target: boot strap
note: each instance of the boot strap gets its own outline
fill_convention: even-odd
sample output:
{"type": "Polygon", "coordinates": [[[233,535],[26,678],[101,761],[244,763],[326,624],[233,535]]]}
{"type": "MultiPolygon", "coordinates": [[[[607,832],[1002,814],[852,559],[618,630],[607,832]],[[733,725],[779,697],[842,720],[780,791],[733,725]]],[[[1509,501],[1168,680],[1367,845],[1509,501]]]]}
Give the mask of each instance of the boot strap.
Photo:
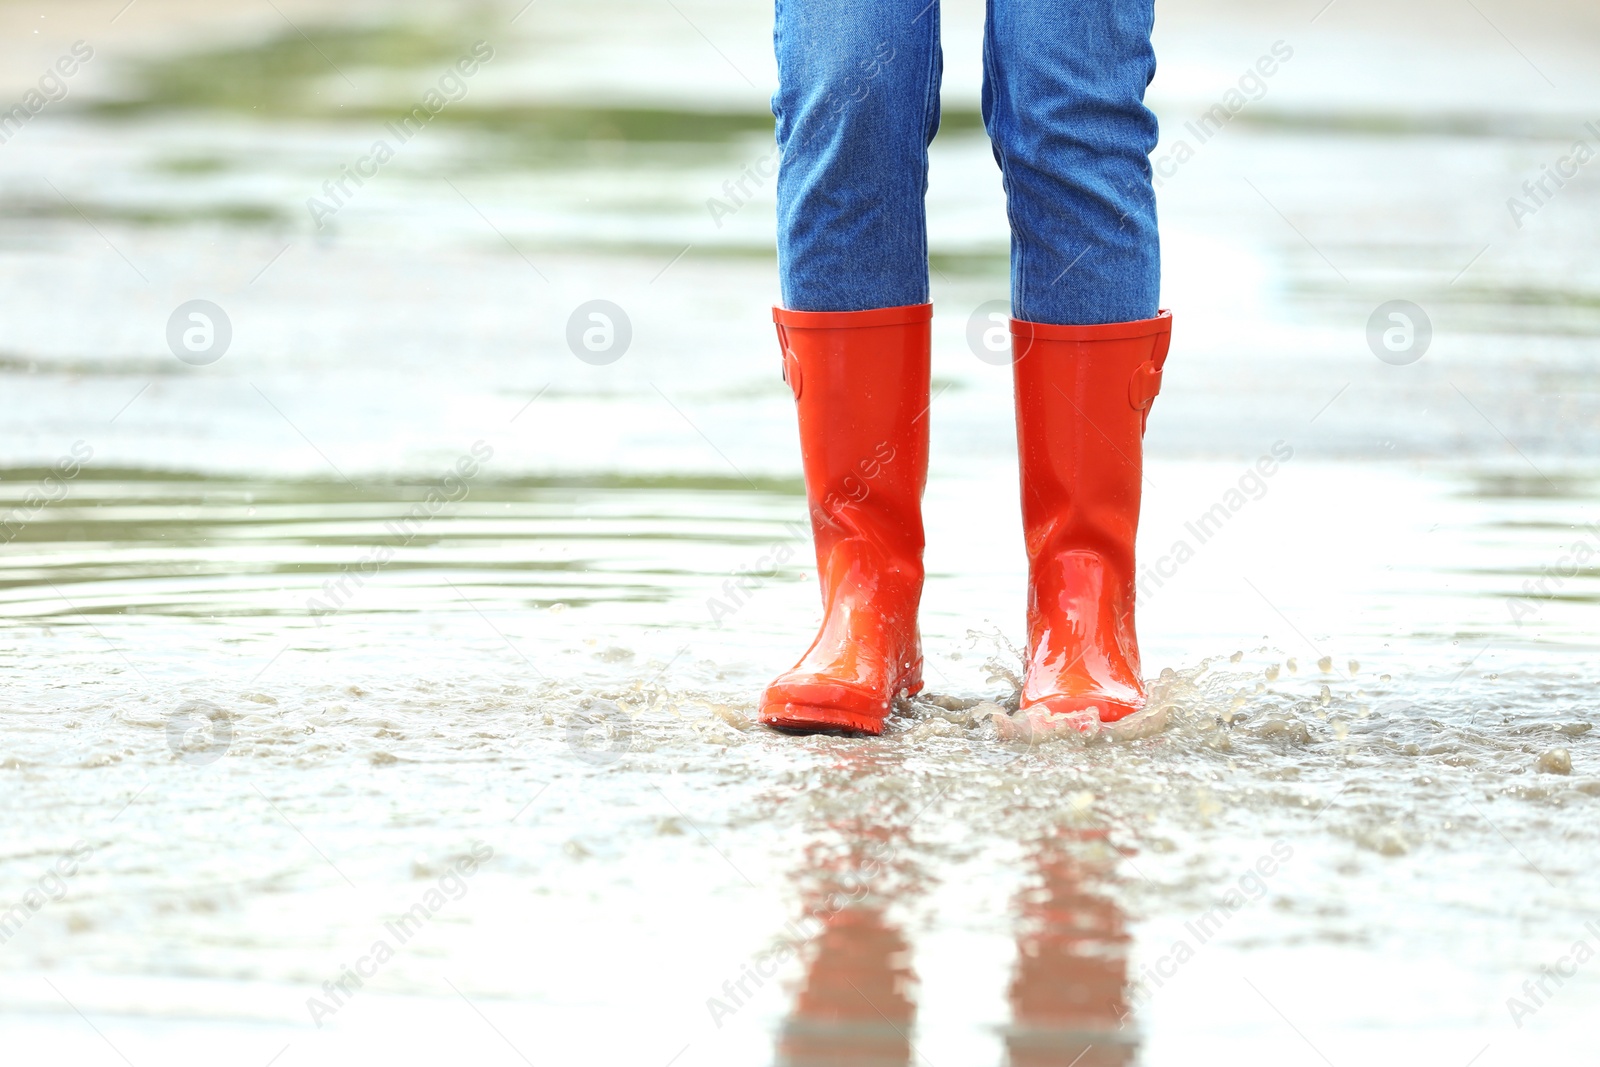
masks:
{"type": "Polygon", "coordinates": [[[789,385],[796,401],[800,401],[803,385],[803,377],[799,360],[788,344],[787,332],[782,324],[776,324],[780,345],[783,380],[789,385]]]}
{"type": "Polygon", "coordinates": [[[1129,399],[1132,406],[1143,413],[1147,424],[1149,412],[1154,400],[1160,391],[1164,366],[1170,346],[1170,319],[1167,328],[1157,335],[1151,358],[1136,368],[1130,378],[1129,399]]]}
{"type": "Polygon", "coordinates": [[[1136,410],[1145,411],[1152,405],[1161,388],[1162,376],[1162,368],[1153,359],[1143,363],[1133,371],[1129,385],[1129,401],[1136,410]]]}

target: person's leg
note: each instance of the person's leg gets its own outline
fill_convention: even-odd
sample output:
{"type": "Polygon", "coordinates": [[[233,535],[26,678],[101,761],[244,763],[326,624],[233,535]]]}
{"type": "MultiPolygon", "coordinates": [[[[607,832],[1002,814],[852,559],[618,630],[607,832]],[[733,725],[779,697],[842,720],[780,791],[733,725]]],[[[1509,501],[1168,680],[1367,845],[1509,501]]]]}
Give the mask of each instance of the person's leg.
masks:
{"type": "Polygon", "coordinates": [[[1144,423],[1159,386],[1170,333],[1171,316],[1159,313],[1159,250],[1149,156],[1156,143],[1156,122],[1142,100],[1155,66],[1150,43],[1154,0],[990,0],[985,46],[984,116],[1002,169],[1012,230],[1013,341],[1023,520],[1029,559],[1028,662],[1020,706],[1028,732],[1063,724],[1090,731],[1144,707],[1145,695],[1134,623],[1135,537],[1139,517],[1144,423]]]}
{"type": "Polygon", "coordinates": [[[927,147],[938,126],[941,65],[938,0],[776,0],[774,40],[780,85],[772,100],[781,161],[777,189],[778,252],[783,303],[789,310],[844,312],[926,303],[928,294],[924,198],[927,181],[927,147]]]}
{"type": "Polygon", "coordinates": [[[929,335],[924,209],[928,143],[937,125],[940,63],[937,4],[922,0],[778,0],[775,36],[780,86],[773,103],[782,155],[778,188],[778,243],[784,307],[774,309],[787,379],[796,398],[803,466],[824,607],[823,624],[807,653],[764,692],[759,715],[765,724],[795,731],[836,730],[879,734],[894,697],[922,686],[917,617],[923,580],[921,497],[928,469],[929,335]]]}
{"type": "Polygon", "coordinates": [[[1156,67],[1152,48],[1153,0],[989,0],[984,49],[983,114],[1003,176],[1012,231],[1012,312],[1021,320],[1058,325],[1087,325],[1150,319],[1156,314],[1159,296],[1159,245],[1149,155],[1157,143],[1157,122],[1142,100],[1156,67]]]}

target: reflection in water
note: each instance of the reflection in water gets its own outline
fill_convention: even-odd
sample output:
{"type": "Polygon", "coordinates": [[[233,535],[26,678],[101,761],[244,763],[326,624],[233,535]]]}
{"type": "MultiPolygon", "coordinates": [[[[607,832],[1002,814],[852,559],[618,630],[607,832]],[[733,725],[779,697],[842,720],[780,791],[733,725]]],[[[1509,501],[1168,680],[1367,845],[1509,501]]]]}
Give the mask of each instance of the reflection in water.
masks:
{"type": "Polygon", "coordinates": [[[1013,1020],[1005,1036],[1010,1067],[1125,1067],[1136,1062],[1138,1049],[1127,1002],[1127,954],[1130,940],[1121,910],[1113,900],[1089,889],[1090,882],[1110,872],[1110,856],[1087,856],[1066,841],[1044,842],[1034,858],[1041,882],[1021,894],[1017,968],[1010,992],[1013,1020]]]}
{"type": "Polygon", "coordinates": [[[776,1060],[780,1067],[819,1067],[824,1064],[857,1067],[891,1067],[910,1063],[912,1051],[909,1035],[916,1008],[910,996],[915,979],[908,965],[908,945],[899,930],[888,922],[879,908],[849,905],[824,920],[824,929],[813,941],[814,954],[794,1006],[779,1035],[776,1060]]]}
{"type": "Polygon", "coordinates": [[[798,875],[806,908],[805,924],[816,931],[807,948],[810,957],[803,984],[778,1037],[775,1059],[779,1067],[820,1067],[825,1064],[852,1067],[894,1067],[911,1063],[915,977],[909,965],[909,945],[900,930],[887,919],[885,907],[910,867],[895,862],[896,831],[852,823],[842,827],[842,847],[821,839],[808,846],[805,866],[798,875]]]}
{"type": "MultiPolygon", "coordinates": [[[[844,827],[842,845],[813,841],[799,876],[810,931],[809,964],[790,1013],[779,1032],[775,1060],[779,1067],[890,1067],[921,1058],[912,1042],[916,979],[909,962],[910,947],[902,931],[886,917],[888,905],[915,892],[916,870],[896,848],[902,834],[880,828],[844,827]]],[[[1131,939],[1116,901],[1090,887],[1111,873],[1115,858],[1101,834],[1072,834],[1049,838],[1037,847],[1032,858],[1038,881],[1019,893],[1018,961],[1009,992],[1013,1020],[1003,1033],[1009,1067],[1131,1067],[1138,1059],[1137,1035],[1129,1017],[1128,951],[1131,939]]]]}

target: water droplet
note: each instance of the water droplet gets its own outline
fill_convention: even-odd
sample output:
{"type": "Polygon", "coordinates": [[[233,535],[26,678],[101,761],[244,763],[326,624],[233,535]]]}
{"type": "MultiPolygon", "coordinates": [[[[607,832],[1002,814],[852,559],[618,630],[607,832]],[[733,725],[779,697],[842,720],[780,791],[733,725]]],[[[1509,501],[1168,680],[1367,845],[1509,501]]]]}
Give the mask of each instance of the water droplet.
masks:
{"type": "Polygon", "coordinates": [[[1569,775],[1573,769],[1569,749],[1558,747],[1549,750],[1540,755],[1537,762],[1537,768],[1540,772],[1561,775],[1569,775]]]}

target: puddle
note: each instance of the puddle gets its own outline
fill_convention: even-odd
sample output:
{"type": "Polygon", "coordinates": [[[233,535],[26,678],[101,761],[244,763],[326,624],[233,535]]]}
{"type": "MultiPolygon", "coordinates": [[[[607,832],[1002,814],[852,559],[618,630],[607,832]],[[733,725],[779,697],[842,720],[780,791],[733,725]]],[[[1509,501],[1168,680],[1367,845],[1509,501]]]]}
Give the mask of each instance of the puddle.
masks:
{"type": "Polygon", "coordinates": [[[1591,931],[1600,757],[1595,705],[1600,423],[1589,384],[1600,288],[1588,239],[1600,202],[1578,182],[1523,233],[1504,226],[1504,197],[1570,136],[1549,108],[1375,110],[1361,100],[1279,98],[1247,117],[1162,188],[1169,302],[1183,310],[1166,388],[1152,420],[1141,548],[1141,632],[1152,710],[1093,737],[1003,737],[994,717],[1014,703],[1024,593],[1008,374],[966,348],[968,316],[1005,292],[1004,205],[971,100],[953,98],[935,149],[930,205],[936,353],[925,633],[930,687],[875,739],[787,738],[751,723],[759,688],[801,650],[818,616],[788,393],[773,357],[771,187],[718,217],[706,204],[771,148],[763,97],[728,67],[765,48],[765,10],[621,7],[603,32],[586,11],[473,9],[446,27],[401,20],[171,40],[118,68],[114,87],[35,121],[0,158],[1,270],[13,300],[0,337],[1,706],[0,793],[23,820],[0,860],[0,961],[0,1031],[21,1056],[179,1063],[528,1058],[531,1062],[1170,1064],[1212,1059],[1581,1063],[1596,975],[1581,969],[1513,1013],[1508,1005],[1591,931]],[[481,78],[319,228],[305,204],[479,36],[497,47],[481,78]],[[1434,316],[1434,349],[1409,367],[1379,362],[1364,340],[1373,307],[1405,296],[1434,316]],[[173,359],[164,332],[174,307],[202,296],[231,317],[233,347],[203,368],[173,359]],[[606,367],[573,358],[567,317],[597,297],[626,310],[633,347],[606,367]],[[1240,480],[1267,453],[1291,456],[1270,479],[1240,480]]]}

